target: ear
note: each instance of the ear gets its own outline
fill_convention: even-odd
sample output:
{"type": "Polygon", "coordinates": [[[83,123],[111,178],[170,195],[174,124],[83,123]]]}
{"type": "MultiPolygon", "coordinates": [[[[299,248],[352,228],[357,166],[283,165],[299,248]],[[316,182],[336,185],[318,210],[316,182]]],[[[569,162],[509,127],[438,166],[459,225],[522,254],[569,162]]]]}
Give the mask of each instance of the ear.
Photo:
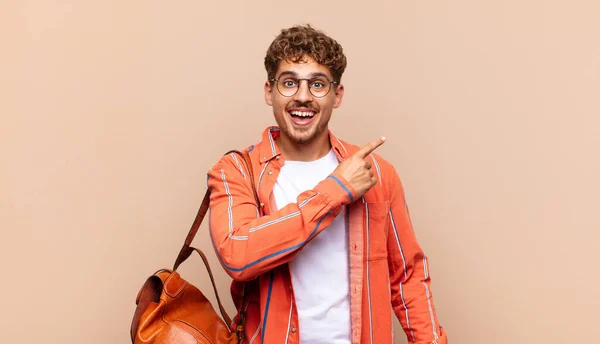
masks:
{"type": "Polygon", "coordinates": [[[266,81],[264,86],[265,98],[265,103],[270,106],[273,104],[272,99],[273,90],[269,81],[266,81]]]}
{"type": "Polygon", "coordinates": [[[344,88],[343,84],[339,84],[335,89],[335,93],[334,108],[339,108],[337,107],[341,106],[344,93],[344,88]]]}

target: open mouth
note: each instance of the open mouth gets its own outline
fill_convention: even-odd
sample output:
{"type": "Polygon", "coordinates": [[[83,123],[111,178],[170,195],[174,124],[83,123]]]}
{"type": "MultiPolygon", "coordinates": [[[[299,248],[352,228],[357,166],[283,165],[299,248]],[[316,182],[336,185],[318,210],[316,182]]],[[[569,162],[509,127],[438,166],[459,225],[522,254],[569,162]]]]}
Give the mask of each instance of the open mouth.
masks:
{"type": "Polygon", "coordinates": [[[303,111],[297,110],[291,110],[293,111],[288,111],[288,113],[293,122],[297,125],[301,125],[302,126],[310,124],[316,116],[316,112],[311,110],[312,111],[308,111],[304,110],[303,111]]]}

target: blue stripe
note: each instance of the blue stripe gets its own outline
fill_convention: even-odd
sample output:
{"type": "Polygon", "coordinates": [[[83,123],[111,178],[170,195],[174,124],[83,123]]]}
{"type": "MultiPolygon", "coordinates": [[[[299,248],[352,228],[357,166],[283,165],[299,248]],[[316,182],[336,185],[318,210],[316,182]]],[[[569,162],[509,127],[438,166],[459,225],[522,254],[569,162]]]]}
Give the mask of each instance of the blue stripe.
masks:
{"type": "Polygon", "coordinates": [[[348,194],[352,203],[354,200],[352,193],[350,191],[339,179],[332,175],[327,178],[331,178],[335,180],[348,194]]]}
{"type": "Polygon", "coordinates": [[[368,203],[365,203],[366,219],[366,229],[367,251],[367,267],[366,265],[367,281],[368,302],[369,310],[369,323],[370,339],[370,343],[373,343],[373,328],[372,307],[372,303],[370,287],[370,263],[369,258],[370,260],[370,231],[369,210],[368,203]]]}
{"type": "Polygon", "coordinates": [[[222,259],[217,250],[211,230],[210,234],[211,240],[216,253],[217,253],[217,257],[221,263],[224,267],[231,271],[238,272],[246,270],[248,268],[253,266],[266,260],[277,256],[297,249],[304,245],[307,241],[311,239],[317,231],[319,227],[322,222],[332,211],[330,211],[322,217],[317,223],[315,229],[311,233],[308,238],[299,244],[279,251],[268,255],[246,265],[241,268],[235,268],[225,264],[222,259]]]}
{"type": "Polygon", "coordinates": [[[251,148],[250,147],[247,151],[247,153],[249,153],[254,150],[255,146],[254,148],[254,145],[252,145],[251,148]]]}
{"type": "Polygon", "coordinates": [[[392,225],[399,249],[403,262],[404,271],[405,279],[402,281],[405,281],[407,277],[408,279],[407,272],[407,268],[406,261],[403,250],[402,245],[400,241],[399,236],[391,209],[389,213],[392,224],[392,225]]]}
{"type": "Polygon", "coordinates": [[[271,296],[273,283],[274,277],[274,272],[272,269],[270,275],[270,280],[267,298],[266,305],[265,314],[263,320],[262,337],[263,342],[265,338],[267,318],[269,310],[271,296]]]}

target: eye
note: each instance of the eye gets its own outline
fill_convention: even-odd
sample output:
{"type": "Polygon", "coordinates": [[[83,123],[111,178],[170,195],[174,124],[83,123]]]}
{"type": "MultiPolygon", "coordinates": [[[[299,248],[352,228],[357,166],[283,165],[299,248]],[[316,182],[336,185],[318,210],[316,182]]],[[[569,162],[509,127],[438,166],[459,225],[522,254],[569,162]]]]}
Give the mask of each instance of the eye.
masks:
{"type": "Polygon", "coordinates": [[[284,80],[282,83],[283,86],[289,88],[295,87],[297,86],[297,82],[293,80],[287,79],[289,80],[284,80]]]}
{"type": "Polygon", "coordinates": [[[311,83],[311,88],[320,89],[324,88],[325,86],[325,84],[323,82],[319,81],[315,81],[311,83]]]}

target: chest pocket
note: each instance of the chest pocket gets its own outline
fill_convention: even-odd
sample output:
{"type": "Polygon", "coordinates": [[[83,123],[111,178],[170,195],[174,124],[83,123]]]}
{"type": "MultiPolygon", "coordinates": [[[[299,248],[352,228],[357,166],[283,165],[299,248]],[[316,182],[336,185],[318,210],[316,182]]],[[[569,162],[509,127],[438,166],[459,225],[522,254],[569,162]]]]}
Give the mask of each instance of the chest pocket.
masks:
{"type": "Polygon", "coordinates": [[[364,223],[365,232],[365,259],[370,260],[387,259],[387,240],[389,228],[389,202],[368,202],[364,203],[365,225],[364,223]]]}

